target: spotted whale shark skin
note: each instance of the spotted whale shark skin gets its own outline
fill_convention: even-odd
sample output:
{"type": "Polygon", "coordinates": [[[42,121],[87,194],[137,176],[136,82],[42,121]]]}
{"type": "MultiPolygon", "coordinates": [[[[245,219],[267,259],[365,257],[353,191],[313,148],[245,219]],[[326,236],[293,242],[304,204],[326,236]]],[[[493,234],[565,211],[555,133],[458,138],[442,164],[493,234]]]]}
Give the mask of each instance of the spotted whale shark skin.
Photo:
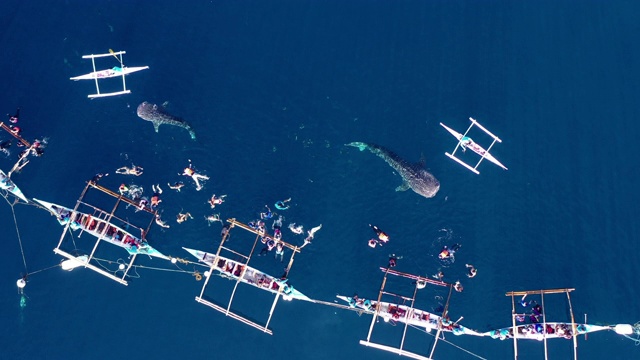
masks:
{"type": "Polygon", "coordinates": [[[381,146],[374,144],[369,144],[361,142],[353,142],[345,145],[358,148],[361,151],[368,150],[386,161],[403,179],[403,184],[397,187],[395,191],[403,191],[411,189],[418,194],[430,199],[435,196],[439,190],[440,186],[439,181],[420,164],[413,164],[406,161],[391,151],[381,146]]]}
{"type": "Polygon", "coordinates": [[[137,115],[144,120],[149,121],[153,124],[156,133],[159,131],[159,126],[164,124],[176,126],[183,128],[189,131],[190,135],[193,140],[197,139],[195,133],[189,124],[183,120],[168,113],[166,111],[163,106],[158,106],[158,105],[149,103],[145,101],[138,106],[137,111],[137,115]]]}

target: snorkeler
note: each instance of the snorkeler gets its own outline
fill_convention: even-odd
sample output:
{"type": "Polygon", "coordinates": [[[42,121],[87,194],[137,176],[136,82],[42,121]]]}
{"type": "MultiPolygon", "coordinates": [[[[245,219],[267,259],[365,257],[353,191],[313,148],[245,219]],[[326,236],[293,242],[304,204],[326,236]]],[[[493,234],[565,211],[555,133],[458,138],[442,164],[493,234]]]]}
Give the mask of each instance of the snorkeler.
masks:
{"type": "Polygon", "coordinates": [[[383,231],[376,226],[374,225],[369,224],[369,225],[376,234],[381,241],[385,243],[389,241],[389,236],[383,231]]]}
{"type": "Polygon", "coordinates": [[[270,208],[266,205],[265,206],[266,210],[267,208],[266,212],[261,212],[260,215],[261,219],[271,219],[273,216],[273,214],[270,208]]]}
{"type": "Polygon", "coordinates": [[[155,219],[155,223],[160,226],[164,228],[168,228],[171,226],[166,223],[166,222],[162,220],[160,214],[156,214],[155,219]]]}
{"type": "Polygon", "coordinates": [[[172,185],[169,183],[167,184],[170,189],[175,190],[179,192],[184,185],[184,183],[179,181],[180,182],[176,182],[172,185]]]}
{"type": "Polygon", "coordinates": [[[320,224],[320,225],[313,228],[309,231],[308,232],[308,236],[304,239],[304,243],[301,247],[301,248],[312,242],[315,233],[322,228],[322,224],[320,224]]]}
{"type": "Polygon", "coordinates": [[[209,226],[214,222],[218,222],[222,223],[224,222],[220,219],[220,215],[218,214],[211,214],[213,215],[205,216],[205,220],[208,222],[208,226],[209,226]]]}
{"type": "Polygon", "coordinates": [[[289,205],[286,205],[286,203],[291,201],[291,197],[287,199],[282,201],[277,201],[275,204],[276,209],[281,210],[285,210],[289,209],[289,205]]]}
{"type": "Polygon", "coordinates": [[[10,123],[15,124],[18,122],[20,113],[20,108],[17,108],[15,115],[11,116],[10,115],[9,121],[10,123]]]}
{"type": "Polygon", "coordinates": [[[190,159],[189,161],[189,166],[184,169],[182,175],[188,176],[192,178],[196,184],[196,190],[199,191],[203,188],[202,187],[199,181],[200,179],[204,180],[208,180],[209,178],[208,176],[199,174],[195,172],[195,170],[192,166],[190,159]]]}
{"type": "Polygon", "coordinates": [[[223,195],[217,198],[216,197],[215,193],[209,200],[208,202],[210,205],[212,210],[213,209],[214,209],[216,205],[219,205],[223,203],[224,202],[224,198],[228,195],[223,195]]]}
{"type": "Polygon", "coordinates": [[[462,246],[458,244],[454,244],[451,248],[446,247],[445,245],[439,254],[438,257],[443,260],[446,259],[450,259],[454,258],[454,255],[457,250],[462,246]]]}
{"type": "Polygon", "coordinates": [[[152,185],[153,194],[150,200],[151,202],[151,208],[154,209],[163,201],[160,198],[161,193],[162,195],[162,190],[159,185],[152,185]]]}
{"type": "Polygon", "coordinates": [[[119,168],[114,171],[118,174],[139,176],[143,174],[143,168],[132,164],[131,168],[124,166],[119,168]]]}
{"type": "Polygon", "coordinates": [[[118,192],[119,190],[120,195],[124,195],[123,196],[129,192],[129,188],[125,185],[127,184],[122,183],[119,187],[118,192]]]}
{"type": "Polygon", "coordinates": [[[177,221],[178,223],[182,223],[186,221],[190,218],[190,219],[194,219],[193,218],[189,212],[185,213],[179,213],[177,216],[177,221]]]}
{"type": "Polygon", "coordinates": [[[294,223],[290,223],[288,226],[289,229],[295,234],[301,234],[304,232],[303,227],[302,225],[295,226],[297,225],[294,223]]]}
{"type": "Polygon", "coordinates": [[[469,270],[467,275],[470,279],[471,278],[475,277],[477,273],[477,269],[472,265],[468,264],[465,264],[466,268],[470,269],[469,270]]]}

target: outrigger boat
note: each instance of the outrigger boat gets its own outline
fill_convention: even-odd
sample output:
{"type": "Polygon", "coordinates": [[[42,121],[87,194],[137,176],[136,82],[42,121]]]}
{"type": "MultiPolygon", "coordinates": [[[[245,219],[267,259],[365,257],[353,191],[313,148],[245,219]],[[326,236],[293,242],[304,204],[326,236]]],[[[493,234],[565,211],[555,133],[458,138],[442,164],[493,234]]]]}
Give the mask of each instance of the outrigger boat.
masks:
{"type": "Polygon", "coordinates": [[[276,240],[275,236],[269,236],[264,229],[256,229],[233,219],[228,219],[229,227],[223,236],[220,244],[215,254],[210,254],[195,250],[184,248],[211,268],[205,274],[205,280],[201,292],[194,300],[245,324],[249,325],[271,335],[274,333],[268,327],[278,300],[281,296],[287,300],[294,299],[313,301],[287,284],[286,279],[292,266],[295,254],[300,252],[300,248],[285,242],[280,238],[276,240]],[[276,294],[270,310],[268,318],[264,326],[231,311],[231,306],[239,283],[245,283],[276,294]],[[284,254],[285,247],[293,251],[283,277],[279,280],[248,265],[258,242],[268,239],[275,240],[276,248],[284,254]],[[205,292],[214,271],[218,272],[224,276],[236,280],[230,299],[226,307],[221,306],[209,300],[204,298],[205,292]],[[249,254],[243,254],[225,246],[231,232],[236,226],[256,235],[249,254]],[[235,256],[244,259],[244,261],[232,261],[220,255],[223,250],[231,253],[235,256]]]}
{"type": "Polygon", "coordinates": [[[168,260],[170,259],[151,246],[145,241],[124,230],[117,226],[110,223],[104,219],[80,212],[55,204],[34,198],[33,200],[43,206],[53,214],[62,226],[68,225],[73,230],[81,230],[97,238],[123,248],[131,255],[147,255],[168,260]]]}
{"type": "MultiPolygon", "coordinates": [[[[361,309],[364,313],[373,314],[377,311],[377,316],[381,317],[385,322],[398,322],[425,329],[428,333],[432,330],[436,330],[440,327],[442,331],[450,332],[456,335],[464,335],[485,336],[485,334],[479,333],[473,330],[460,325],[438,315],[404,305],[391,303],[360,298],[337,295],[336,297],[348,303],[350,307],[361,309]]],[[[403,297],[404,301],[412,299],[403,297]]]]}
{"type": "Polygon", "coordinates": [[[23,193],[15,184],[10,178],[10,177],[5,174],[4,171],[0,170],[0,189],[4,190],[16,197],[28,203],[28,200],[23,193]]]}
{"type": "Polygon", "coordinates": [[[507,292],[506,296],[512,297],[512,327],[504,328],[490,331],[484,334],[495,339],[514,339],[514,359],[518,359],[518,340],[536,340],[544,342],[544,358],[548,360],[548,352],[547,339],[560,338],[570,339],[573,343],[573,358],[577,359],[578,336],[594,332],[605,330],[612,330],[619,334],[636,341],[631,335],[640,336],[640,325],[619,324],[614,326],[587,325],[585,313],[585,323],[580,324],[575,321],[570,295],[575,289],[571,288],[559,289],[518,291],[507,292]],[[544,307],[545,295],[552,294],[566,294],[568,305],[569,314],[571,322],[547,322],[546,311],[544,307]],[[525,307],[532,305],[533,314],[526,314],[518,313],[515,305],[519,302],[514,298],[522,296],[519,303],[525,307]],[[536,323],[517,325],[517,321],[525,320],[527,315],[531,316],[536,323]],[[539,296],[540,303],[533,301],[526,302],[525,299],[528,295],[539,296]]]}
{"type": "Polygon", "coordinates": [[[474,119],[469,117],[471,124],[463,135],[441,123],[439,124],[459,141],[451,155],[447,151],[445,154],[474,173],[479,174],[477,168],[484,158],[505,170],[509,170],[505,166],[489,153],[490,150],[496,142],[503,142],[499,138],[491,133],[474,119]],[[476,143],[469,137],[467,135],[474,125],[482,130],[491,137],[493,138],[493,141],[487,150],[476,143]],[[462,148],[463,153],[467,148],[470,149],[481,157],[480,159],[474,167],[472,167],[455,156],[455,154],[458,148],[462,148]]]}
{"type": "Polygon", "coordinates": [[[132,73],[150,68],[148,66],[136,67],[126,67],[123,63],[122,55],[126,53],[126,51],[113,52],[111,49],[108,54],[86,55],[82,56],[83,59],[91,59],[94,71],[90,73],[70,78],[70,80],[78,81],[79,80],[95,80],[97,94],[88,95],[89,98],[94,98],[121,95],[132,92],[126,88],[125,76],[132,73]],[[122,76],[123,87],[122,91],[107,93],[101,93],[100,90],[98,80],[115,77],[119,77],[122,76]],[[100,70],[96,70],[95,58],[106,57],[110,57],[113,56],[120,62],[120,67],[116,66],[110,69],[100,70]]]}
{"type": "Polygon", "coordinates": [[[218,255],[217,260],[214,267],[214,261],[217,255],[197,250],[182,247],[201,262],[207,265],[224,277],[237,280],[243,283],[251,285],[260,289],[265,290],[277,295],[282,292],[284,300],[290,300],[295,299],[300,300],[311,301],[311,299],[286,283],[286,280],[282,280],[251,267],[218,255]]]}
{"type": "Polygon", "coordinates": [[[448,331],[457,335],[468,334],[466,335],[485,336],[473,330],[457,325],[461,318],[452,323],[448,317],[448,308],[453,286],[443,282],[390,269],[392,265],[390,260],[389,268],[380,267],[384,274],[377,301],[338,296],[342,300],[347,301],[351,307],[360,308],[363,312],[372,313],[373,317],[366,340],[361,340],[359,344],[419,360],[431,360],[442,331],[448,331]],[[449,294],[442,315],[437,315],[414,308],[417,291],[425,288],[429,284],[449,288],[449,294]],[[371,341],[373,330],[378,321],[378,317],[382,317],[385,322],[391,321],[405,323],[399,347],[387,345],[371,341]],[[436,329],[435,339],[428,357],[405,349],[405,340],[407,331],[410,326],[415,328],[424,329],[428,332],[432,329],[436,329]],[[414,288],[413,296],[409,297],[385,291],[388,274],[413,280],[414,288]],[[382,300],[383,296],[392,296],[398,303],[387,302],[382,300]]]}
{"type": "Polygon", "coordinates": [[[88,181],[74,209],[69,208],[37,199],[33,200],[50,212],[64,228],[54,252],[68,259],[73,267],[77,267],[79,261],[83,266],[124,285],[128,285],[126,278],[138,255],[146,255],[167,260],[173,260],[149,245],[145,239],[155,219],[156,212],[147,207],[142,208],[134,201],[109,189],[103,187],[97,184],[95,179],[88,181]],[[101,241],[105,241],[113,245],[123,248],[130,254],[128,263],[120,263],[117,270],[109,270],[94,256],[101,241]],[[88,256],[74,256],[62,248],[67,233],[74,230],[81,230],[80,236],[85,232],[97,238],[96,242],[88,256]],[[145,230],[116,215],[116,211],[122,203],[134,206],[139,209],[149,213],[153,216],[145,230]],[[88,203],[83,200],[89,189],[95,189],[115,199],[115,204],[110,212],[88,203]],[[136,229],[140,231],[140,236],[136,236],[131,233],[131,229],[136,229]],[[80,211],[80,206],[90,209],[91,213],[80,211]],[[112,221],[117,221],[121,226],[114,225],[112,221]],[[99,266],[94,265],[92,261],[97,261],[99,266]],[[122,276],[118,276],[121,271],[122,276]]]}

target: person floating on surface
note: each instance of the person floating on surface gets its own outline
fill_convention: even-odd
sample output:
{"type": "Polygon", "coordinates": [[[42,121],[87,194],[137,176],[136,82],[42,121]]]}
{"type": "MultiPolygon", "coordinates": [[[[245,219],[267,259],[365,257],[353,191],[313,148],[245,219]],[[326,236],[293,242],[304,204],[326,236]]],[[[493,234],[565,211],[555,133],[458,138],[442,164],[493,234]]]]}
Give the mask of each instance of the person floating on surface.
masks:
{"type": "Polygon", "coordinates": [[[143,174],[143,168],[132,164],[131,168],[125,166],[119,168],[115,170],[116,174],[128,175],[139,176],[143,174]]]}
{"type": "Polygon", "coordinates": [[[289,209],[289,205],[286,204],[286,203],[291,201],[291,198],[288,198],[288,199],[280,201],[277,201],[275,204],[276,209],[281,210],[285,210],[289,209]]]}
{"type": "Polygon", "coordinates": [[[179,181],[180,182],[175,182],[173,185],[169,183],[167,184],[170,189],[175,190],[179,192],[184,185],[184,183],[179,181]]]}
{"type": "Polygon", "coordinates": [[[301,247],[301,248],[312,242],[315,233],[322,228],[322,224],[320,224],[320,225],[313,228],[309,231],[308,232],[308,236],[304,239],[304,243],[301,247]]]}
{"type": "Polygon", "coordinates": [[[273,214],[270,208],[266,205],[265,204],[265,208],[268,209],[264,212],[261,212],[260,215],[261,219],[271,219],[273,216],[273,214]]]}
{"type": "Polygon", "coordinates": [[[228,195],[223,195],[217,198],[215,194],[213,194],[211,198],[210,198],[208,202],[210,205],[212,210],[213,209],[214,209],[216,205],[219,205],[223,203],[224,202],[224,198],[228,195]]]}
{"type": "Polygon", "coordinates": [[[477,269],[472,265],[468,264],[465,264],[466,268],[470,269],[468,271],[467,277],[471,278],[475,277],[477,273],[477,269]]]}
{"type": "Polygon", "coordinates": [[[190,159],[189,162],[189,166],[184,169],[182,174],[180,175],[183,175],[191,177],[194,181],[196,185],[196,190],[199,191],[203,188],[199,181],[200,179],[204,180],[208,180],[209,178],[208,176],[204,175],[198,174],[192,166],[190,159]]]}
{"type": "Polygon", "coordinates": [[[376,226],[374,225],[369,224],[369,225],[376,234],[377,235],[379,240],[385,243],[387,243],[389,240],[389,236],[383,231],[376,226]]]}

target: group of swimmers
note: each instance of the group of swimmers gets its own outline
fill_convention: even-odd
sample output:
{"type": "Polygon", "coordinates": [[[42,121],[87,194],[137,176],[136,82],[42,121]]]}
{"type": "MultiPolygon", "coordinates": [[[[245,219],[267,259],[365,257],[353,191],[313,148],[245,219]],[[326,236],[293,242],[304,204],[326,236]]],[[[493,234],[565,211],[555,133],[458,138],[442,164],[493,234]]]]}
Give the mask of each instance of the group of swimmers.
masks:
{"type": "MultiPolygon", "coordinates": [[[[162,201],[161,196],[163,191],[159,183],[152,185],[152,194],[150,198],[142,196],[143,191],[142,187],[122,183],[118,189],[120,194],[128,197],[137,202],[137,211],[148,209],[155,212],[162,201]]],[[[208,176],[197,173],[190,159],[188,166],[183,169],[182,175],[191,177],[194,181],[196,186],[196,190],[200,191],[203,187],[200,180],[209,180],[208,176]]],[[[133,163],[131,167],[125,166],[116,169],[115,173],[122,175],[140,176],[144,173],[144,168],[133,163]]],[[[212,209],[224,202],[226,195],[218,197],[214,194],[208,201],[212,209]]],[[[181,211],[176,217],[176,222],[180,224],[188,220],[193,218],[190,213],[181,211]]],[[[166,183],[170,189],[180,192],[185,184],[180,181],[172,183],[166,183]]],[[[170,226],[166,221],[162,220],[161,215],[156,212],[155,219],[156,224],[164,228],[169,228],[170,226]]],[[[219,213],[203,217],[210,224],[214,222],[222,222],[219,213]]],[[[95,182],[101,177],[109,174],[98,174],[101,175],[93,178],[95,182]]]]}
{"type": "MultiPolygon", "coordinates": [[[[21,137],[21,129],[16,124],[18,123],[20,114],[20,109],[19,107],[14,115],[7,114],[9,117],[9,123],[12,124],[8,126],[2,122],[2,128],[18,139],[17,146],[22,147],[28,146],[28,148],[22,150],[18,156],[18,160],[7,174],[9,178],[12,173],[21,171],[29,162],[28,157],[30,156],[41,157],[44,153],[44,149],[47,143],[47,139],[45,138],[41,140],[36,139],[30,144],[21,137]]],[[[0,152],[5,153],[8,157],[10,154],[9,149],[12,144],[12,140],[5,140],[0,142],[0,152]]]]}

